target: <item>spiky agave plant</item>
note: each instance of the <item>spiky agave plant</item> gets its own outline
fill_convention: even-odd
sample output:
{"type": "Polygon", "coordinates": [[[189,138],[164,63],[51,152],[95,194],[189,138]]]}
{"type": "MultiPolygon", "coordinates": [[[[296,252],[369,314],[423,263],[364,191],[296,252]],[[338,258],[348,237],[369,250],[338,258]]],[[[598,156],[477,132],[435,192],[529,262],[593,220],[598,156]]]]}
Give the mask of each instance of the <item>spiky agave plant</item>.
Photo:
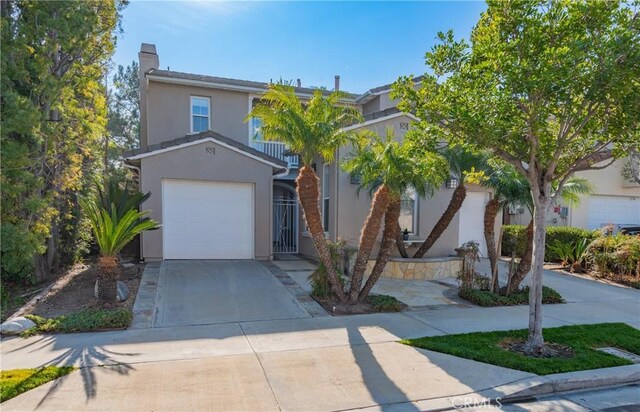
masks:
{"type": "Polygon", "coordinates": [[[139,211],[133,208],[119,214],[117,207],[112,203],[109,210],[103,207],[99,199],[85,199],[80,202],[83,210],[91,224],[95,239],[100,251],[100,255],[97,262],[98,298],[101,303],[114,303],[117,298],[117,283],[120,273],[118,254],[132,239],[143,231],[157,228],[158,224],[148,217],[149,211],[139,211]]]}

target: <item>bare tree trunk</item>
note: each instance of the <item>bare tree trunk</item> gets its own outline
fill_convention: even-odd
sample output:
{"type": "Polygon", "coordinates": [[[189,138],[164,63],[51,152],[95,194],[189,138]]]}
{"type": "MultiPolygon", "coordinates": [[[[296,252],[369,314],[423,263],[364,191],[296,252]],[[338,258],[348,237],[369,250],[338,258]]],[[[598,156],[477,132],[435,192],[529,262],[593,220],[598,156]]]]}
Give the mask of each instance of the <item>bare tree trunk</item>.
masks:
{"type": "Polygon", "coordinates": [[[346,301],[346,296],[334,265],[325,236],[319,206],[319,179],[311,167],[305,164],[300,170],[296,181],[299,200],[303,210],[304,216],[320,260],[324,265],[333,290],[340,302],[346,301]]]}
{"type": "Polygon", "coordinates": [[[516,268],[515,273],[509,277],[506,289],[506,294],[509,295],[515,292],[519,289],[520,285],[529,272],[531,268],[533,253],[534,232],[533,219],[532,219],[526,229],[526,242],[525,249],[516,268]]]}
{"type": "Polygon", "coordinates": [[[495,219],[500,208],[500,203],[497,198],[493,197],[487,204],[485,207],[484,220],[484,234],[487,247],[487,254],[490,261],[491,273],[491,291],[497,292],[499,288],[498,269],[497,262],[498,260],[495,237],[495,219]]]}
{"type": "Polygon", "coordinates": [[[400,198],[395,196],[389,203],[385,215],[385,224],[380,249],[377,257],[376,262],[368,279],[359,295],[358,301],[361,302],[367,297],[381,275],[391,254],[396,237],[396,231],[399,226],[397,224],[400,213],[400,198]]]}
{"type": "Polygon", "coordinates": [[[353,268],[349,299],[350,303],[357,303],[358,297],[366,267],[380,230],[381,225],[389,202],[389,191],[386,185],[382,184],[375,193],[372,202],[370,212],[366,219],[362,229],[356,259],[353,268]]]}
{"type": "Polygon", "coordinates": [[[463,202],[466,197],[466,188],[462,182],[454,191],[450,202],[445,211],[436,224],[427,238],[413,256],[413,258],[422,258],[439,238],[449,225],[458,211],[461,207],[463,202]]]}
{"type": "Polygon", "coordinates": [[[547,195],[551,185],[545,182],[543,187],[534,192],[534,207],[533,230],[534,234],[533,249],[533,259],[529,299],[529,329],[528,338],[524,348],[527,353],[538,353],[544,346],[544,341],[542,327],[542,300],[543,270],[545,246],[546,228],[546,216],[548,207],[550,203],[550,197],[547,195]]]}
{"type": "Polygon", "coordinates": [[[103,304],[112,304],[117,302],[117,281],[119,277],[119,263],[117,257],[113,256],[99,256],[97,264],[98,300],[103,304]]]}
{"type": "Polygon", "coordinates": [[[403,234],[401,229],[400,226],[399,221],[398,224],[396,228],[396,245],[400,254],[402,258],[407,258],[409,257],[404,244],[403,234]]]}

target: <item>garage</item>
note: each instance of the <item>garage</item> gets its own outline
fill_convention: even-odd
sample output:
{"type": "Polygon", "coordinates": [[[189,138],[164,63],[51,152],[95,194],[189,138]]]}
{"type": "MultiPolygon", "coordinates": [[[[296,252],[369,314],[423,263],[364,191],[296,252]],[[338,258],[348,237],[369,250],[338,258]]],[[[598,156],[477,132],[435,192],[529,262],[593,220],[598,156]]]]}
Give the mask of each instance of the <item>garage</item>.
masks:
{"type": "Polygon", "coordinates": [[[162,223],[164,259],[254,259],[254,185],[250,183],[222,182],[186,180],[162,179],[162,223]]]}
{"type": "Polygon", "coordinates": [[[594,196],[589,196],[588,205],[588,229],[597,229],[605,225],[611,224],[632,225],[640,225],[640,197],[618,196],[594,196]]]}

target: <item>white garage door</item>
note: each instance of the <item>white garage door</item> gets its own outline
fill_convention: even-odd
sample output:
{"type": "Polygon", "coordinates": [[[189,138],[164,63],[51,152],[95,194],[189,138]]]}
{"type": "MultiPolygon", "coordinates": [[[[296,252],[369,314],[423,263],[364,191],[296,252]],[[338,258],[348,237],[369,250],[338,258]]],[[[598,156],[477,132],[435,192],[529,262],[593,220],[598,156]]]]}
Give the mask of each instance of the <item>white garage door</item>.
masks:
{"type": "Polygon", "coordinates": [[[640,225],[640,197],[610,196],[590,196],[588,200],[588,229],[598,229],[604,225],[613,224],[621,224],[640,225]]]}
{"type": "Polygon", "coordinates": [[[486,243],[484,237],[484,213],[486,202],[486,194],[478,192],[468,192],[459,212],[460,216],[459,223],[459,246],[468,241],[475,241],[479,243],[480,252],[482,257],[487,257],[486,243]]]}
{"type": "Polygon", "coordinates": [[[163,249],[164,259],[254,259],[254,215],[253,184],[245,183],[210,182],[175,180],[163,180],[163,249]]]}

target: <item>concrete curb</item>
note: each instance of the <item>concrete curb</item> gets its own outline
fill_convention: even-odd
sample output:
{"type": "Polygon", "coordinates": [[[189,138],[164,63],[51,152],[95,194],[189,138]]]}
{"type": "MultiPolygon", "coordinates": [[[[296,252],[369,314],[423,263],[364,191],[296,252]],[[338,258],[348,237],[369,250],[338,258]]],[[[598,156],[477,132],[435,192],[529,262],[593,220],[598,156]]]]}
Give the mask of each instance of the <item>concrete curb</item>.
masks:
{"type": "Polygon", "coordinates": [[[607,368],[573,372],[534,377],[481,392],[487,398],[500,398],[501,402],[508,403],[567,392],[580,390],[597,389],[640,383],[640,364],[607,368]]]}

